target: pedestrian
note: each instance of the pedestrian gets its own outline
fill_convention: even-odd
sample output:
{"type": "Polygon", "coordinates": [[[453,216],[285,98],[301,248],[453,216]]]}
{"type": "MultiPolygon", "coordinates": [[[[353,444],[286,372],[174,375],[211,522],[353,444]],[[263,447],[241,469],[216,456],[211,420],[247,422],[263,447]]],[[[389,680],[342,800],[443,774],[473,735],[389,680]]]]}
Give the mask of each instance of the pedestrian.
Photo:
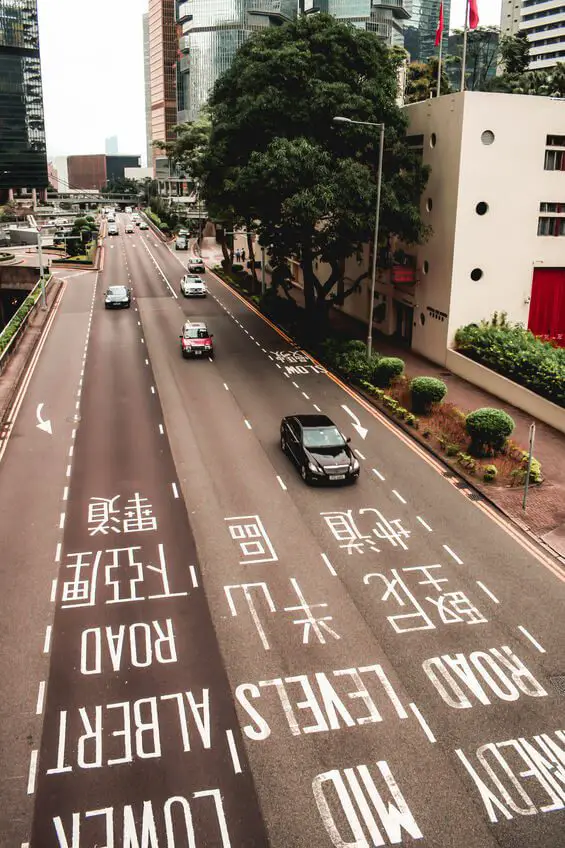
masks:
{"type": "Polygon", "coordinates": [[[242,262],[245,262],[245,258],[246,254],[245,253],[245,249],[242,249],[241,252],[241,258],[242,262]]]}
{"type": "Polygon", "coordinates": [[[238,262],[240,261],[241,253],[240,249],[238,248],[235,253],[237,263],[238,262]]]}

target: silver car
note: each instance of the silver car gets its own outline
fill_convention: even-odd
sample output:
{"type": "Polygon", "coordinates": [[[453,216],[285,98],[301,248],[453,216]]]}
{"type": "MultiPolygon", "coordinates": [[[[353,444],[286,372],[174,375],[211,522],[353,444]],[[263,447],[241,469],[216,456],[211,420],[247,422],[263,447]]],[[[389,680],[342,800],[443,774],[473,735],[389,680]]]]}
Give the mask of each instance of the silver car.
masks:
{"type": "Polygon", "coordinates": [[[198,275],[188,274],[181,279],[180,288],[182,294],[186,297],[205,297],[207,293],[207,288],[203,280],[198,275]]]}

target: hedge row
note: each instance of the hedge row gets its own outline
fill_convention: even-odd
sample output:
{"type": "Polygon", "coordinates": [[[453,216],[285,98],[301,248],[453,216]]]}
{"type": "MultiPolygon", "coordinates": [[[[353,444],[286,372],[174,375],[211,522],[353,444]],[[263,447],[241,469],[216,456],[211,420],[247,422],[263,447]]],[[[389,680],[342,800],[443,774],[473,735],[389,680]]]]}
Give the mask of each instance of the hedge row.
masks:
{"type": "Polygon", "coordinates": [[[565,408],[565,349],[556,348],[536,337],[529,331],[520,326],[498,326],[484,322],[482,325],[471,324],[461,328],[456,332],[455,341],[456,349],[461,353],[551,401],[565,408]]]}
{"type": "MultiPolygon", "coordinates": [[[[38,286],[36,291],[30,294],[23,302],[2,331],[0,335],[0,356],[8,346],[13,337],[41,295],[40,287],[38,286]]],[[[46,278],[46,286],[48,281],[46,278]]]]}

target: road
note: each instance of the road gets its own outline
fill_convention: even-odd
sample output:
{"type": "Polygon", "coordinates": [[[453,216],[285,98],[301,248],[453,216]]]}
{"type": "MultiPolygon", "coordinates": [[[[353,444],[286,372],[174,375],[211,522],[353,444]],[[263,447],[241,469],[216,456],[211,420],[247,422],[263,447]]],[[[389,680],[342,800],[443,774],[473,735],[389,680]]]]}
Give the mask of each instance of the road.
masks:
{"type": "Polygon", "coordinates": [[[121,216],[119,237],[106,238],[104,272],[71,276],[0,461],[0,530],[4,544],[0,672],[3,683],[0,753],[3,764],[2,844],[42,846],[339,846],[420,845],[441,848],[555,848],[563,845],[565,793],[564,673],[563,668],[565,576],[553,560],[458,487],[452,475],[280,334],[210,272],[206,299],[188,301],[178,294],[185,253],[174,254],[149,231],[125,235],[121,216]],[[351,439],[363,468],[357,486],[308,488],[280,449],[278,434],[282,415],[319,410],[329,414],[351,439]],[[185,317],[206,321],[214,336],[215,360],[186,361],[179,355],[178,334],[185,317]],[[130,283],[135,294],[131,310],[105,312],[102,292],[111,283],[130,283]],[[39,403],[54,432],[37,428],[39,403]]]}

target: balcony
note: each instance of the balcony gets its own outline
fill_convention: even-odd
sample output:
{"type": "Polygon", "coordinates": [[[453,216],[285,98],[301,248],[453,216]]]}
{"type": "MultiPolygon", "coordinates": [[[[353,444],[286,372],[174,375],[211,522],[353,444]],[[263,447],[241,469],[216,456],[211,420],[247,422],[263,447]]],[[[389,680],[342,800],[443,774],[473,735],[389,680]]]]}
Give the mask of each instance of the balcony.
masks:
{"type": "Polygon", "coordinates": [[[188,0],[184,2],[179,3],[177,13],[177,23],[182,23],[191,17],[192,17],[191,4],[188,0]]]}
{"type": "Polygon", "coordinates": [[[190,43],[189,36],[184,35],[179,38],[179,50],[182,52],[188,52],[190,48],[190,43]]]}

